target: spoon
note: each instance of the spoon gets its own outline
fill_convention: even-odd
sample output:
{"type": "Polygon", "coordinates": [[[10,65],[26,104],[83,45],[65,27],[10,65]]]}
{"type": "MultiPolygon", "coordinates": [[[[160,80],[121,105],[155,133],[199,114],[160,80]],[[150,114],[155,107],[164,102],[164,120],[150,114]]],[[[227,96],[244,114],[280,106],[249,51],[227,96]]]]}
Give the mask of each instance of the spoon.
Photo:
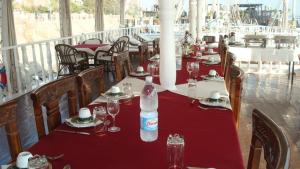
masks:
{"type": "Polygon", "coordinates": [[[71,166],[68,164],[67,164],[62,168],[65,169],[71,169],[71,166]]]}

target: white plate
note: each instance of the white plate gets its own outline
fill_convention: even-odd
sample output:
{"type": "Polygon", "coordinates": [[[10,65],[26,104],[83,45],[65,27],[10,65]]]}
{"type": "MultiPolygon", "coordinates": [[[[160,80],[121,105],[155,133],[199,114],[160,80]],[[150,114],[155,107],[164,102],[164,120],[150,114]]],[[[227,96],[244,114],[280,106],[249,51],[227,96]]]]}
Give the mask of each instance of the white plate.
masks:
{"type": "Polygon", "coordinates": [[[217,52],[211,52],[205,51],[204,54],[210,55],[214,55],[219,53],[217,52]]]}
{"type": "Polygon", "coordinates": [[[214,76],[202,75],[201,77],[205,80],[218,81],[224,81],[224,77],[218,76],[214,76]]]}
{"type": "Polygon", "coordinates": [[[154,56],[148,59],[150,61],[157,61],[161,58],[157,57],[154,56]]]}
{"type": "Polygon", "coordinates": [[[77,116],[67,119],[66,120],[66,124],[70,126],[70,127],[81,128],[92,127],[102,124],[100,123],[104,123],[101,120],[97,119],[93,120],[89,122],[78,122],[76,119],[79,117],[77,116]]]}
{"type": "Polygon", "coordinates": [[[221,97],[221,98],[215,101],[214,100],[213,102],[211,98],[200,98],[199,100],[200,104],[202,104],[207,106],[218,107],[222,107],[226,108],[231,109],[230,102],[229,103],[229,98],[227,97],[221,97]]]}
{"type": "Polygon", "coordinates": [[[203,64],[210,65],[215,65],[220,64],[220,61],[215,61],[213,62],[206,60],[202,62],[203,64]]]}
{"type": "Polygon", "coordinates": [[[131,71],[130,76],[138,77],[142,77],[150,75],[150,73],[146,72],[140,72],[142,73],[138,72],[132,72],[131,71]]]}

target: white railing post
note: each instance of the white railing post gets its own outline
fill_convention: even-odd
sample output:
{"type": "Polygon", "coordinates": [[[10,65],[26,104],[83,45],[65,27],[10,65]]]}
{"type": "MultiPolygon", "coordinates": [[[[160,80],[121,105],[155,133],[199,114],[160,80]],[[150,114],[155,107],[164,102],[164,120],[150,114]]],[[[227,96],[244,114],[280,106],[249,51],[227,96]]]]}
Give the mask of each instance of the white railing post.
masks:
{"type": "Polygon", "coordinates": [[[48,69],[49,75],[49,79],[50,81],[54,79],[53,76],[52,61],[51,56],[50,43],[48,42],[46,43],[47,53],[47,59],[48,67],[49,71],[48,69]]]}
{"type": "Polygon", "coordinates": [[[46,78],[45,71],[45,67],[43,53],[43,47],[41,42],[39,45],[40,53],[40,57],[42,69],[42,75],[43,83],[47,81],[46,78]]]}
{"type": "Polygon", "coordinates": [[[35,46],[36,45],[32,44],[32,51],[33,59],[34,67],[33,65],[34,73],[34,78],[36,81],[37,86],[41,85],[40,84],[39,82],[38,71],[37,66],[38,68],[38,66],[36,58],[35,46]]]}
{"type": "Polygon", "coordinates": [[[22,93],[23,90],[22,89],[21,77],[20,72],[21,74],[20,69],[20,67],[18,54],[17,47],[15,47],[13,51],[14,51],[14,58],[16,70],[16,74],[17,80],[16,78],[17,82],[17,91],[18,89],[17,93],[22,93]]]}
{"type": "MultiPolygon", "coordinates": [[[[29,77],[30,79],[30,73],[29,75],[30,68],[28,64],[27,53],[26,46],[22,46],[21,48],[22,54],[22,63],[23,65],[21,67],[22,72],[23,72],[24,76],[20,77],[25,79],[22,79],[23,85],[23,86],[25,89],[25,91],[28,91],[28,88],[30,91],[31,87],[29,83],[30,83],[29,77]],[[27,66],[28,70],[26,68],[27,66]],[[29,88],[30,86],[30,90],[29,88]]],[[[20,74],[22,75],[22,73],[20,74]]]]}

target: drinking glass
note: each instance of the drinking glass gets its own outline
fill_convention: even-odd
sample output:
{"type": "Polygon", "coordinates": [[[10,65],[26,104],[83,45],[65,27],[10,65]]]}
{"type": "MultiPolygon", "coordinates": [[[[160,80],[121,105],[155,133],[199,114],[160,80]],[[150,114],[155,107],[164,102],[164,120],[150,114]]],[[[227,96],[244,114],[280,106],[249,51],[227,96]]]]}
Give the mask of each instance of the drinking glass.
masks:
{"type": "Polygon", "coordinates": [[[107,117],[107,113],[105,107],[101,106],[95,106],[93,110],[93,116],[95,127],[94,125],[95,133],[100,132],[102,132],[104,129],[106,132],[106,127],[105,129],[106,125],[104,124],[108,123],[106,121],[107,117]],[[99,129],[97,128],[97,124],[96,126],[98,120],[101,120],[103,122],[104,126],[103,128],[99,129]]]}
{"type": "Polygon", "coordinates": [[[93,119],[97,119],[102,121],[104,122],[106,120],[107,114],[105,107],[101,106],[95,106],[93,110],[93,119]]]}
{"type": "Polygon", "coordinates": [[[159,63],[155,61],[150,63],[149,63],[147,67],[147,71],[149,72],[152,77],[158,77],[159,75],[159,63]]]}
{"type": "Polygon", "coordinates": [[[191,102],[193,103],[197,97],[197,81],[194,79],[190,79],[189,78],[188,83],[187,95],[191,102]]]}
{"type": "Polygon", "coordinates": [[[192,77],[193,79],[197,79],[199,71],[199,62],[193,62],[192,67],[192,77]]]}
{"type": "Polygon", "coordinates": [[[112,116],[113,120],[113,126],[109,128],[108,127],[108,131],[112,132],[116,132],[120,131],[120,128],[116,126],[115,125],[115,117],[119,112],[120,108],[119,104],[119,100],[111,98],[109,98],[107,102],[107,110],[109,115],[112,116]]]}
{"type": "Polygon", "coordinates": [[[184,137],[178,134],[173,134],[175,135],[169,135],[167,141],[167,153],[168,169],[183,169],[184,167],[184,137]]]}
{"type": "Polygon", "coordinates": [[[133,102],[131,102],[133,97],[132,84],[128,82],[124,83],[123,84],[123,91],[126,96],[126,98],[122,100],[124,100],[123,104],[124,103],[126,104],[130,104],[133,102]]]}
{"type": "Polygon", "coordinates": [[[189,79],[191,77],[191,73],[193,69],[192,64],[193,66],[193,62],[187,62],[186,68],[189,74],[189,79]]]}

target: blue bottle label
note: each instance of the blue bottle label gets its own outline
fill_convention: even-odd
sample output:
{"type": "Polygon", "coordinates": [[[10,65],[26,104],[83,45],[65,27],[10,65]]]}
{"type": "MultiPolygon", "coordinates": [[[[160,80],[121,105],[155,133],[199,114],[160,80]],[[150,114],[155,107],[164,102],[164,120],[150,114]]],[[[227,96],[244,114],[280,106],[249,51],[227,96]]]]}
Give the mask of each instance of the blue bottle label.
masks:
{"type": "Polygon", "coordinates": [[[140,121],[141,127],[141,129],[147,131],[154,131],[158,129],[158,120],[157,113],[147,113],[147,115],[143,116],[140,117],[141,123],[140,121]]]}

